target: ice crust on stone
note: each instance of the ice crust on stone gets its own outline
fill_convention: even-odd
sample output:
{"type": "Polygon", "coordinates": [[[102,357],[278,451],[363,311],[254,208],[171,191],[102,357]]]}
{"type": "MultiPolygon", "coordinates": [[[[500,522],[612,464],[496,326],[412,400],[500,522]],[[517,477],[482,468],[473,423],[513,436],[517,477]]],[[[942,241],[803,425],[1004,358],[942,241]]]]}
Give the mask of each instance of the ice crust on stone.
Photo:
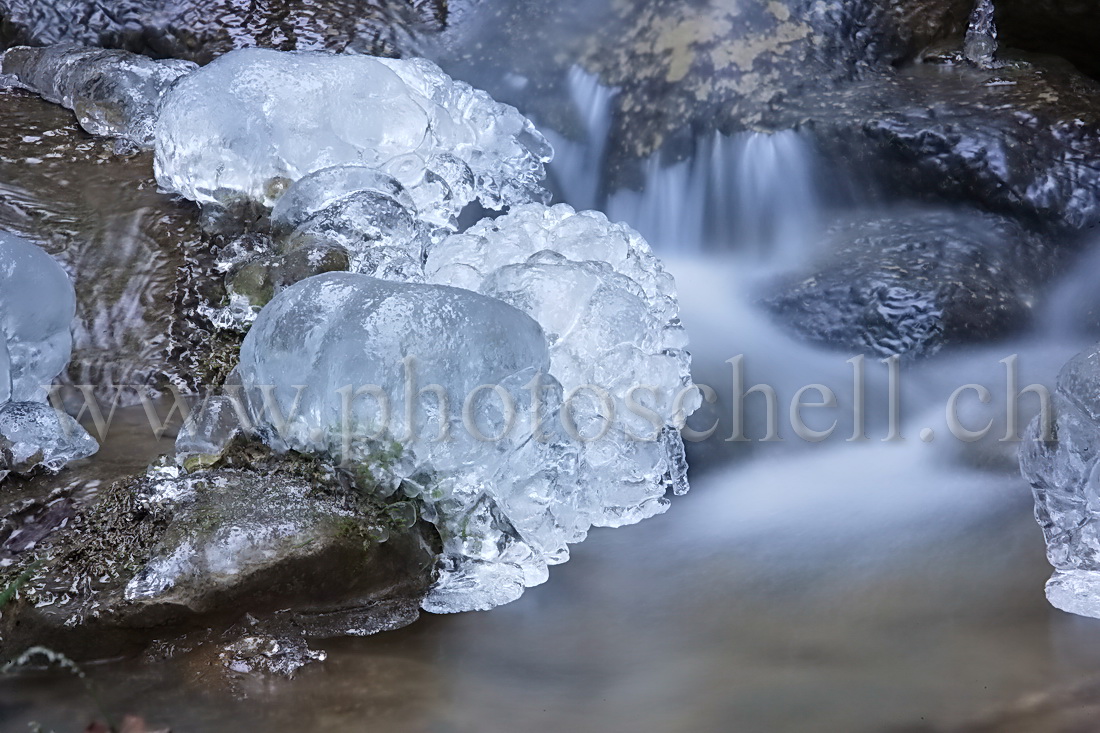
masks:
{"type": "Polygon", "coordinates": [[[425,269],[428,281],[456,285],[502,300],[527,313],[543,327],[550,343],[550,374],[560,382],[567,395],[575,394],[568,411],[577,434],[584,437],[581,459],[591,471],[605,474],[597,491],[604,493],[600,514],[591,521],[600,526],[615,526],[635,522],[666,509],[665,485],[680,493],[687,490],[686,463],[679,429],[701,401],[691,381],[686,335],[679,321],[674,282],[639,234],[626,225],[611,223],[601,212],[579,212],[564,204],[550,207],[535,204],[516,208],[503,217],[482,221],[462,234],[453,235],[430,250],[425,269]],[[654,411],[659,419],[630,408],[630,401],[654,411]]]}
{"type": "Polygon", "coordinates": [[[4,454],[0,461],[0,477],[5,477],[12,471],[23,474],[29,473],[39,466],[55,473],[70,462],[91,456],[98,451],[98,444],[71,416],[42,402],[8,402],[0,406],[0,450],[4,454]]]}
{"type": "Polygon", "coordinates": [[[66,273],[56,261],[38,247],[12,235],[0,232],[0,328],[3,338],[0,342],[0,478],[12,471],[27,473],[39,466],[56,471],[70,461],[86,457],[96,452],[98,445],[71,417],[44,404],[49,386],[69,362],[72,347],[71,324],[75,314],[75,293],[66,273]]]}
{"type": "Polygon", "coordinates": [[[350,269],[355,272],[395,281],[418,281],[422,279],[422,260],[432,227],[418,218],[417,208],[411,195],[397,179],[376,169],[364,166],[336,166],[311,173],[298,181],[278,200],[271,212],[271,226],[283,252],[311,244],[324,244],[341,247],[348,252],[350,269]]]}
{"type": "Polygon", "coordinates": [[[89,133],[123,139],[143,148],[152,148],[158,108],[163,95],[180,77],[198,68],[193,62],[177,60],[156,60],[128,52],[69,45],[59,45],[42,48],[14,47],[3,53],[0,70],[13,76],[22,85],[46,99],[74,111],[81,126],[89,133]]]}
{"type": "Polygon", "coordinates": [[[1048,559],[1055,570],[1046,587],[1047,598],[1055,607],[1073,614],[1100,618],[1100,344],[1072,359],[1060,373],[1056,392],[1052,396],[1053,424],[1046,426],[1041,414],[1030,425],[1019,455],[1023,475],[1032,485],[1036,502],[1036,517],[1044,533],[1048,559]]]}
{"type": "MultiPolygon", "coordinates": [[[[593,246],[592,254],[618,253],[612,259],[623,272],[633,272],[646,288],[602,262],[574,261],[536,246],[534,257],[490,270],[484,295],[443,284],[393,283],[349,272],[314,276],[285,290],[263,309],[246,337],[230,387],[241,387],[250,427],[276,449],[322,454],[367,475],[382,497],[400,492],[421,502],[424,517],[437,525],[444,542],[438,579],[423,608],[438,612],[484,609],[514,600],[528,587],[546,581],[548,566],[568,560],[568,544],[583,540],[591,526],[615,526],[639,521],[666,509],[666,490],[687,490],[682,444],[673,414],[640,424],[621,410],[631,378],[675,394],[691,385],[670,280],[637,235],[590,214],[573,223],[573,210],[535,207],[513,220],[513,225],[546,215],[593,246]],[[577,401],[563,420],[563,388],[554,366],[572,384],[605,384],[616,411],[604,417],[577,401]],[[505,403],[517,410],[510,421],[505,403]],[[598,249],[602,231],[607,249],[598,249]],[[585,440],[606,428],[598,440],[585,440]]],[[[659,413],[672,401],[637,399],[659,413]]],[[[562,234],[564,252],[580,244],[562,234]]],[[[189,437],[186,447],[193,452],[201,442],[189,437]]],[[[694,410],[694,397],[687,397],[684,412],[694,410]]],[[[218,415],[230,414],[223,401],[218,415]]]]}
{"type": "Polygon", "coordinates": [[[427,59],[392,59],[313,52],[280,52],[263,49],[243,49],[230,52],[176,83],[165,96],[156,130],[156,176],[161,186],[198,202],[223,204],[242,198],[272,206],[288,184],[323,168],[351,165],[369,166],[392,176],[408,189],[425,219],[441,220],[476,196],[484,205],[494,208],[547,197],[540,180],[553,151],[531,123],[513,108],[496,102],[484,92],[452,79],[427,59]],[[433,187],[446,192],[447,203],[435,204],[433,187]]]}
{"type": "MultiPolygon", "coordinates": [[[[393,283],[354,273],[331,273],[310,278],[281,292],[260,314],[242,345],[240,363],[230,381],[241,384],[254,429],[273,447],[324,455],[367,476],[383,498],[399,492],[421,501],[425,518],[435,523],[444,541],[440,581],[424,605],[428,610],[453,611],[489,608],[516,599],[525,587],[545,581],[548,564],[565,558],[565,543],[584,536],[577,524],[577,477],[570,472],[570,449],[562,443],[532,439],[537,411],[523,410],[510,432],[500,395],[463,405],[484,384],[505,391],[518,409],[531,401],[524,387],[550,366],[546,340],[538,324],[509,305],[465,290],[435,285],[393,283]],[[406,410],[406,374],[412,374],[412,410],[406,410]],[[386,417],[383,402],[393,407],[386,417]]],[[[560,390],[551,378],[542,377],[544,404],[553,405],[560,390]]]]}

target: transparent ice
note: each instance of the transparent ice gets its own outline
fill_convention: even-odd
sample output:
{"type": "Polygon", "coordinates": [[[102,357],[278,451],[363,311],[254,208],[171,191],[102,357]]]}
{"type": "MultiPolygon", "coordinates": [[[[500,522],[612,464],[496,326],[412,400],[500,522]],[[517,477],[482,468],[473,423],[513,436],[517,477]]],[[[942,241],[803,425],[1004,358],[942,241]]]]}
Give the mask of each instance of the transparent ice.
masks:
{"type": "Polygon", "coordinates": [[[165,91],[182,76],[197,68],[195,63],[178,60],[156,60],[128,52],[69,45],[58,45],[41,48],[14,47],[4,53],[1,66],[3,73],[12,75],[24,86],[48,100],[73,110],[83,128],[93,134],[121,138],[141,147],[151,148],[158,106],[165,91]]]}
{"type": "Polygon", "coordinates": [[[996,68],[996,55],[998,48],[998,34],[995,19],[995,9],[993,0],[977,0],[970,16],[968,28],[964,40],[964,55],[967,60],[981,68],[996,68]]]}
{"type": "Polygon", "coordinates": [[[38,466],[57,471],[67,462],[90,455],[98,449],[96,442],[70,417],[44,404],[49,386],[68,364],[72,347],[71,327],[76,305],[74,290],[67,275],[58,263],[38,247],[12,235],[0,232],[0,361],[0,473],[4,476],[11,471],[26,473],[38,466]]]}
{"type": "Polygon", "coordinates": [[[244,198],[272,206],[288,184],[320,169],[358,164],[381,170],[402,182],[426,218],[443,222],[475,196],[491,209],[546,197],[541,181],[552,152],[545,140],[516,109],[496,102],[484,92],[452,79],[427,59],[392,59],[313,52],[280,52],[262,49],[242,49],[228,53],[178,82],[165,97],[157,126],[156,163],[159,185],[201,203],[227,203],[244,198]]]}
{"type": "Polygon", "coordinates": [[[534,204],[517,208],[497,219],[483,221],[464,233],[451,236],[430,250],[426,266],[427,280],[468,288],[501,300],[527,313],[543,327],[550,344],[551,372],[569,396],[566,425],[582,438],[581,467],[602,477],[590,490],[601,494],[598,513],[590,517],[593,525],[614,526],[636,522],[666,509],[665,487],[680,493],[687,490],[686,465],[679,428],[701,402],[691,380],[686,336],[679,321],[674,282],[639,234],[623,224],[614,224],[598,212],[576,212],[566,204],[550,207],[534,204]]]}
{"type": "MultiPolygon", "coordinates": [[[[641,520],[666,508],[666,490],[686,491],[685,467],[674,415],[638,423],[630,413],[599,417],[577,400],[566,419],[561,412],[563,393],[554,368],[573,383],[603,384],[618,408],[631,378],[675,392],[685,388],[686,355],[668,350],[682,342],[667,277],[630,231],[616,228],[622,246],[615,261],[651,286],[651,293],[604,262],[571,261],[556,253],[492,273],[491,297],[442,284],[395,283],[350,273],[331,273],[310,278],[281,292],[260,314],[245,340],[231,386],[242,385],[251,426],[276,449],[326,454],[362,475],[384,497],[398,492],[420,500],[424,517],[436,524],[444,541],[439,579],[423,606],[429,611],[446,612],[489,608],[515,599],[528,587],[547,580],[547,566],[568,560],[567,543],[582,541],[592,525],[615,526],[641,520]],[[566,296],[570,303],[563,321],[556,320],[550,297],[566,296]],[[585,437],[606,427],[605,437],[589,442],[570,433],[573,423],[585,437]],[[542,327],[521,309],[544,318],[542,327]]],[[[585,216],[576,233],[596,246],[607,221],[585,216]]],[[[666,406],[639,396],[638,401],[658,410],[666,406]]],[[[564,208],[555,215],[571,218],[564,208]]]]}
{"type": "Polygon", "coordinates": [[[341,247],[348,252],[352,271],[395,281],[418,281],[422,279],[422,260],[430,226],[418,219],[416,205],[406,188],[393,177],[376,169],[363,166],[336,166],[309,174],[293,184],[277,202],[271,212],[272,229],[284,252],[312,244],[325,244],[341,247]]]}
{"type": "Polygon", "coordinates": [[[1041,414],[1030,426],[1020,454],[1022,472],[1032,485],[1036,501],[1036,516],[1046,539],[1048,560],[1056,570],[1045,587],[1048,600],[1057,608],[1075,614],[1100,618],[1100,349],[1099,345],[1073,358],[1059,374],[1057,392],[1052,396],[1053,424],[1047,427],[1041,414]]]}

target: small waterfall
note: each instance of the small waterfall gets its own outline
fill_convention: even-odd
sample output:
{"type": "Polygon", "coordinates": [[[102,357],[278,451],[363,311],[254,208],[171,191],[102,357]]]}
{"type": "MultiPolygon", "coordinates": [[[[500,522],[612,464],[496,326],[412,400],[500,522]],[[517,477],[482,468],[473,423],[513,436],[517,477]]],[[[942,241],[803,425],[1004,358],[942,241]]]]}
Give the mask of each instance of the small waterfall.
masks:
{"type": "Polygon", "coordinates": [[[773,133],[743,132],[729,137],[716,132],[697,141],[693,157],[664,167],[656,155],[646,163],[644,191],[620,190],[609,195],[606,206],[609,217],[631,223],[657,247],[670,252],[688,253],[703,249],[733,250],[764,262],[786,261],[808,250],[819,230],[822,204],[815,181],[816,163],[813,148],[798,131],[790,130],[773,133]]]}
{"type": "Polygon", "coordinates": [[[969,24],[964,43],[964,54],[967,60],[981,68],[992,68],[996,65],[995,58],[998,49],[997,34],[995,19],[995,10],[993,0],[977,0],[969,20],[969,24]]]}
{"type": "Polygon", "coordinates": [[[569,90],[582,125],[583,139],[572,139],[542,127],[555,149],[555,158],[549,169],[560,199],[576,208],[603,210],[614,221],[624,221],[640,231],[655,247],[669,253],[685,254],[706,249],[737,251],[764,261],[782,261],[807,249],[818,232],[822,205],[815,180],[817,166],[814,148],[798,131],[790,130],[773,133],[741,133],[730,136],[714,133],[698,137],[690,157],[668,164],[658,152],[643,162],[643,190],[606,191],[603,172],[608,136],[611,130],[613,101],[617,90],[601,85],[597,77],[574,66],[568,77],[569,90]]]}
{"type": "Polygon", "coordinates": [[[571,98],[580,118],[584,135],[582,140],[570,139],[544,126],[540,128],[555,150],[555,157],[550,172],[563,199],[577,209],[599,209],[602,203],[601,196],[602,166],[611,124],[612,101],[619,90],[603,86],[596,75],[588,73],[578,66],[572,66],[567,81],[571,98]]]}

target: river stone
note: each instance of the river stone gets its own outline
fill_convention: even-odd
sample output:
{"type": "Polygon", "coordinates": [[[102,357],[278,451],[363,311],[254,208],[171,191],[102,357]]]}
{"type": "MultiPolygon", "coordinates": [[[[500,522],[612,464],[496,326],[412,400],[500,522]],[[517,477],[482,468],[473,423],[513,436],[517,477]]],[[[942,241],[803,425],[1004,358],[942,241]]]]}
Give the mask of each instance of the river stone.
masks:
{"type": "Polygon", "coordinates": [[[206,63],[231,49],[256,46],[284,50],[307,49],[395,56],[406,36],[436,32],[446,20],[446,0],[365,0],[327,0],[323,3],[306,0],[262,0],[258,2],[173,0],[0,0],[0,46],[29,45],[39,46],[63,42],[128,50],[158,57],[180,58],[206,63]]]}
{"type": "Polygon", "coordinates": [[[264,449],[242,444],[213,466],[187,474],[171,464],[154,465],[144,476],[114,483],[95,503],[81,508],[31,550],[12,554],[0,572],[0,589],[23,579],[25,583],[0,617],[0,648],[5,659],[46,638],[54,649],[81,660],[137,652],[156,639],[173,638],[198,629],[225,628],[245,618],[253,633],[312,638],[368,634],[403,626],[418,618],[418,608],[431,583],[434,555],[439,551],[437,535],[401,505],[382,505],[356,486],[347,476],[311,459],[294,455],[275,458],[264,449]]]}
{"type": "Polygon", "coordinates": [[[780,322],[808,341],[854,353],[927,356],[947,345],[993,339],[1022,329],[1029,323],[1037,289],[1053,274],[1053,258],[1045,241],[1010,220],[987,214],[929,210],[915,210],[875,219],[846,221],[833,226],[823,245],[824,257],[808,271],[775,284],[762,302],[780,322]]]}
{"type": "MultiPolygon", "coordinates": [[[[898,196],[953,201],[964,200],[990,210],[1028,219],[1039,225],[1072,233],[1100,224],[1100,85],[1056,58],[1000,55],[1008,64],[995,70],[982,70],[966,64],[925,63],[805,97],[789,109],[786,123],[811,131],[826,158],[849,165],[855,175],[877,178],[875,188],[898,196]]],[[[934,54],[929,60],[943,61],[946,57],[934,54]]]]}

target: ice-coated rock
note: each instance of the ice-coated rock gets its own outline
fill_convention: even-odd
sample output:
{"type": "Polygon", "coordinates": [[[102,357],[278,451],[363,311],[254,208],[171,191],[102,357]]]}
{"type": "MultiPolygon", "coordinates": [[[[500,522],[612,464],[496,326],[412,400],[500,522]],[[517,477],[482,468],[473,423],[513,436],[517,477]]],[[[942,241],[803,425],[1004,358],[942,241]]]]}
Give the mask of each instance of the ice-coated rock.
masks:
{"type": "Polygon", "coordinates": [[[198,67],[192,62],[171,59],[157,60],[127,52],[69,45],[58,45],[41,48],[15,47],[4,52],[0,69],[16,78],[20,83],[49,101],[73,110],[83,128],[93,134],[125,139],[141,147],[152,147],[157,111],[162,95],[179,78],[198,67]]]}
{"type": "Polygon", "coordinates": [[[1029,427],[1019,455],[1023,475],[1031,483],[1036,501],[1036,516],[1046,539],[1048,560],[1055,570],[1046,587],[1047,598],[1055,607],[1071,613],[1100,618],[1100,344],[1073,358],[1060,372],[1056,391],[1052,397],[1052,424],[1047,424],[1041,414],[1029,427]]]}
{"type": "Polygon", "coordinates": [[[615,526],[638,521],[666,509],[665,488],[670,485],[678,493],[688,490],[680,429],[685,418],[701,403],[691,381],[686,337],[678,318],[674,282],[640,236],[626,225],[610,223],[600,212],[576,212],[565,204],[548,208],[532,203],[494,220],[484,220],[462,234],[451,236],[430,250],[426,265],[427,280],[468,288],[504,301],[527,313],[542,326],[550,342],[551,374],[574,399],[568,400],[566,425],[582,442],[582,463],[601,479],[590,490],[602,494],[592,524],[615,526]]]}
{"type": "Polygon", "coordinates": [[[71,326],[75,313],[75,294],[67,274],[58,263],[40,248],[12,235],[0,232],[0,325],[5,345],[0,351],[0,400],[30,401],[44,399],[50,383],[65,367],[69,359],[72,345],[71,326]]]}
{"type": "Polygon", "coordinates": [[[157,126],[156,162],[159,185],[201,203],[224,203],[242,198],[272,205],[287,186],[310,173],[335,166],[362,165],[378,168],[398,179],[428,218],[443,218],[447,209],[459,210],[473,196],[493,208],[546,197],[541,181],[552,152],[545,140],[520,113],[462,82],[454,81],[428,60],[247,49],[230,52],[181,80],[165,96],[157,126]],[[443,194],[447,203],[429,203],[443,194]]]}
{"type": "Polygon", "coordinates": [[[38,402],[8,402],[0,406],[0,478],[6,477],[9,472],[26,474],[38,467],[57,472],[69,462],[91,456],[98,451],[99,445],[71,416],[44,403],[38,402]]]}
{"type": "Polygon", "coordinates": [[[75,294],[67,275],[60,265],[41,249],[13,235],[0,232],[0,337],[0,441],[0,479],[10,472],[28,473],[39,466],[55,471],[70,461],[89,456],[98,450],[98,444],[69,416],[43,403],[49,386],[69,362],[72,343],[70,328],[75,314],[75,294]]]}
{"type": "MultiPolygon", "coordinates": [[[[574,284],[578,321],[589,321],[567,332],[550,340],[535,320],[502,300],[446,285],[390,282],[351,273],[331,273],[310,278],[279,293],[261,312],[242,344],[240,363],[228,385],[242,390],[250,428],[276,449],[324,454],[367,482],[378,495],[416,498],[424,517],[435,524],[444,542],[437,581],[423,605],[428,611],[447,612],[489,608],[515,599],[528,587],[547,580],[547,566],[568,559],[567,544],[583,540],[592,525],[617,525],[640,520],[663,509],[666,489],[684,490],[682,458],[674,454],[666,424],[648,425],[653,439],[626,441],[629,418],[616,415],[607,438],[587,444],[569,430],[574,423],[587,438],[594,420],[579,404],[563,418],[561,385],[550,374],[554,351],[568,365],[563,373],[580,380],[581,349],[590,348],[594,364],[582,377],[607,380],[612,358],[619,358],[616,380],[625,374],[680,387],[680,354],[665,362],[639,349],[663,342],[662,334],[641,334],[653,321],[645,289],[604,265],[583,260],[570,269],[545,274],[574,284]],[[591,341],[610,338],[613,353],[600,351],[591,341]],[[612,308],[624,308],[621,321],[610,318],[612,308]]],[[[527,273],[532,301],[539,302],[544,275],[538,264],[527,273]]],[[[616,262],[626,271],[649,251],[629,253],[627,238],[616,262]]],[[[651,271],[654,300],[661,303],[670,284],[651,271]]],[[[193,452],[200,442],[189,436],[185,448],[193,452]]],[[[619,383],[610,380],[608,390],[613,395],[619,383]]],[[[597,228],[608,224],[591,217],[597,228]]]]}
{"type": "Polygon", "coordinates": [[[221,646],[240,634],[302,639],[371,634],[413,623],[433,578],[433,562],[439,546],[435,530],[409,512],[408,502],[387,502],[366,494],[333,467],[311,457],[292,454],[277,456],[254,442],[238,441],[219,460],[186,470],[161,460],[144,473],[101,487],[94,502],[53,506],[51,531],[40,532],[32,523],[26,533],[35,543],[12,553],[10,542],[0,564],[0,589],[22,577],[20,590],[0,615],[0,648],[14,652],[48,636],[52,648],[83,661],[139,652],[154,639],[168,640],[190,631],[188,644],[212,641],[221,646]]]}
{"type": "MultiPolygon", "coordinates": [[[[545,581],[547,563],[563,560],[566,542],[579,538],[572,506],[576,477],[564,470],[569,463],[569,446],[531,439],[537,429],[526,386],[550,365],[546,340],[537,323],[509,305],[466,290],[434,285],[392,283],[353,273],[331,273],[310,278],[285,290],[263,309],[242,344],[241,361],[231,380],[241,384],[254,429],[273,447],[329,456],[367,479],[379,495],[390,496],[399,491],[422,502],[425,517],[437,525],[444,542],[440,581],[424,606],[432,610],[466,610],[489,607],[515,599],[525,587],[545,581]],[[504,400],[516,406],[511,423],[504,400]]],[[[547,405],[555,403],[555,382],[546,377],[542,391],[547,405]]]]}
{"type": "Polygon", "coordinates": [[[376,169],[363,166],[338,166],[314,172],[297,181],[277,202],[271,213],[272,228],[285,251],[298,249],[305,244],[339,246],[349,254],[351,271],[385,279],[400,281],[418,281],[422,279],[422,262],[429,226],[418,218],[416,205],[406,188],[394,178],[376,169]]]}

